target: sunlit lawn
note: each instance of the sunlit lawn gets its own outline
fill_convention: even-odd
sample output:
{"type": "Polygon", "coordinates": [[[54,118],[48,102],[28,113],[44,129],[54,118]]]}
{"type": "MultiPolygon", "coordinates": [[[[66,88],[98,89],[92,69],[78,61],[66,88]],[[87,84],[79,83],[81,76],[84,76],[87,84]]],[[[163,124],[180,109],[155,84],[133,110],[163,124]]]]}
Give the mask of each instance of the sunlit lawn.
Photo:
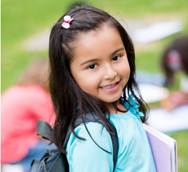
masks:
{"type": "MultiPolygon", "coordinates": [[[[47,58],[48,54],[48,51],[36,52],[27,52],[22,47],[23,41],[29,38],[33,35],[51,27],[62,14],[67,9],[71,3],[77,1],[63,0],[55,0],[51,1],[47,0],[34,0],[30,1],[26,0],[16,0],[12,1],[8,0],[2,0],[1,3],[1,43],[1,93],[3,91],[15,83],[17,78],[29,62],[38,57],[43,57],[47,58]]],[[[164,17],[170,20],[176,19],[180,19],[184,26],[184,30],[181,32],[146,46],[136,51],[136,65],[138,69],[145,70],[154,73],[161,73],[159,63],[160,56],[164,47],[177,36],[187,34],[188,26],[187,14],[188,0],[159,0],[155,1],[149,0],[105,0],[103,1],[86,1],[115,15],[116,16],[121,16],[130,19],[134,19],[155,21],[160,18],[164,17]]],[[[187,172],[188,152],[188,131],[181,131],[170,136],[177,140],[178,146],[178,160],[179,172],[187,172]]]]}

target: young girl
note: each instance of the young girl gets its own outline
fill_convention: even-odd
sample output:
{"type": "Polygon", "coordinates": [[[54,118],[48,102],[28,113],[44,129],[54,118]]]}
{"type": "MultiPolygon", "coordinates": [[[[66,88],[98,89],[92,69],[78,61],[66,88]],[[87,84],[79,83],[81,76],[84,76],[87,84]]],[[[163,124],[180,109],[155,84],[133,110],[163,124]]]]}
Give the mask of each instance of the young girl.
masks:
{"type": "Polygon", "coordinates": [[[112,125],[116,128],[119,145],[118,157],[115,171],[132,172],[155,172],[156,170],[150,146],[145,132],[142,125],[147,117],[142,113],[146,113],[146,108],[141,97],[135,96],[135,89],[139,93],[134,77],[135,69],[135,58],[134,49],[130,38],[127,33],[117,20],[104,11],[85,5],[75,5],[66,14],[59,19],[57,23],[53,26],[50,37],[49,52],[51,69],[50,82],[51,93],[56,113],[56,119],[53,131],[53,141],[63,153],[67,152],[67,156],[70,172],[113,172],[113,151],[110,133],[97,122],[88,122],[80,125],[74,129],[74,122],[79,115],[83,118],[83,114],[90,113],[96,113],[99,117],[106,125],[109,130],[113,133],[112,125]],[[65,151],[63,148],[63,144],[69,124],[72,126],[72,132],[65,151]]]}
{"type": "Polygon", "coordinates": [[[161,60],[161,64],[166,80],[166,85],[169,86],[173,85],[174,81],[174,76],[177,72],[181,71],[186,75],[181,79],[180,86],[180,90],[178,90],[170,94],[169,98],[166,100],[162,101],[162,106],[169,111],[170,111],[181,105],[187,104],[188,106],[188,48],[187,50],[188,44],[188,36],[181,36],[183,37],[179,37],[172,42],[171,44],[166,47],[163,53],[161,60]]]}

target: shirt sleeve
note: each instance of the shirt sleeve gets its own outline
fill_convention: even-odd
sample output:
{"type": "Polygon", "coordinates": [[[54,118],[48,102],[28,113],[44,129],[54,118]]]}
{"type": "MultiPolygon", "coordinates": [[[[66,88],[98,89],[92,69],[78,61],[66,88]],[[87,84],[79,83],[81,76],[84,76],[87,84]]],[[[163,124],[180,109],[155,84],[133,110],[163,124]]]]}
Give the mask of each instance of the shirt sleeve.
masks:
{"type": "Polygon", "coordinates": [[[113,172],[113,152],[112,141],[110,135],[106,129],[101,124],[94,122],[88,122],[86,125],[94,141],[92,140],[83,124],[79,125],[75,130],[75,133],[86,140],[81,140],[75,137],[73,133],[72,133],[68,142],[66,150],[67,150],[67,159],[69,164],[69,168],[70,172],[113,172]],[[110,152],[109,154],[97,146],[94,142],[95,141],[99,146],[106,150],[110,152]]]}

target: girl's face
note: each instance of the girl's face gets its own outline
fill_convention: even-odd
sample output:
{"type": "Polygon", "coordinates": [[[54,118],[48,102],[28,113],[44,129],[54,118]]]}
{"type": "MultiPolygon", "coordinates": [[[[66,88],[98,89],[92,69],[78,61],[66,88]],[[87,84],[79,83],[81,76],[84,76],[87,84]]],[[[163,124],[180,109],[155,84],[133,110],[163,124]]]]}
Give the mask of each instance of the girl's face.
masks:
{"type": "Polygon", "coordinates": [[[101,100],[106,104],[113,102],[119,99],[122,93],[123,89],[127,83],[129,79],[130,73],[130,68],[127,57],[126,51],[120,36],[118,32],[115,28],[105,25],[100,29],[95,31],[91,31],[80,35],[79,40],[75,43],[76,47],[74,50],[74,56],[70,66],[71,72],[75,80],[81,89],[85,92],[101,100]]]}

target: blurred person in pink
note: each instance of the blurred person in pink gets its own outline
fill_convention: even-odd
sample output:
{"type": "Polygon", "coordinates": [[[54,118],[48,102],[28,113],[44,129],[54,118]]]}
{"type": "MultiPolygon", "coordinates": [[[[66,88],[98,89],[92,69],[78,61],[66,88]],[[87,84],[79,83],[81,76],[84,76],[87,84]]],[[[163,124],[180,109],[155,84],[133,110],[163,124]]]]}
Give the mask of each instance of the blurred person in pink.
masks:
{"type": "Polygon", "coordinates": [[[169,111],[171,111],[175,108],[182,105],[188,105],[188,34],[187,36],[183,36],[176,39],[164,50],[163,55],[161,60],[162,68],[166,78],[166,85],[168,86],[172,86],[178,80],[175,80],[175,74],[178,72],[183,72],[184,74],[185,75],[181,78],[180,85],[180,89],[176,91],[172,92],[168,98],[162,101],[162,106],[169,111]]]}
{"type": "Polygon", "coordinates": [[[16,85],[9,88],[2,94],[1,101],[1,164],[18,164],[23,166],[24,172],[28,172],[29,170],[31,161],[35,158],[40,158],[44,153],[46,148],[49,146],[48,143],[39,138],[36,134],[36,127],[38,119],[43,119],[53,125],[55,117],[52,103],[50,95],[48,91],[49,87],[48,76],[48,66],[49,64],[47,59],[39,59],[31,63],[23,74],[19,79],[16,85]]]}

